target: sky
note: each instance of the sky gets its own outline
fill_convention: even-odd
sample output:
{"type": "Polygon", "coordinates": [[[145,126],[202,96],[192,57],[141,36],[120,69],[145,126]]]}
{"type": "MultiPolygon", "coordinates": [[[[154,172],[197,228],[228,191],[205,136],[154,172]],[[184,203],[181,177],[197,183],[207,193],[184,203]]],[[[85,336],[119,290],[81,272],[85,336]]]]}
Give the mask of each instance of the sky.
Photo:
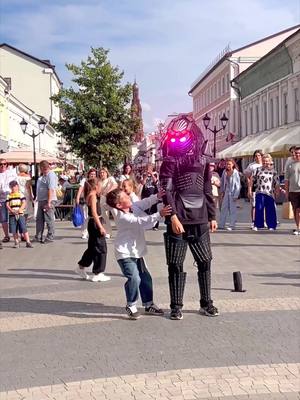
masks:
{"type": "Polygon", "coordinates": [[[139,86],[143,113],[144,129],[146,133],[154,130],[158,123],[174,112],[192,112],[192,99],[187,95],[192,83],[228,44],[235,49],[300,23],[300,0],[101,0],[0,0],[0,42],[9,44],[40,59],[50,59],[65,87],[71,86],[71,77],[65,66],[65,62],[78,64],[89,56],[91,47],[103,47],[110,50],[109,57],[112,64],[124,72],[124,82],[133,82],[135,78],[139,86]]]}

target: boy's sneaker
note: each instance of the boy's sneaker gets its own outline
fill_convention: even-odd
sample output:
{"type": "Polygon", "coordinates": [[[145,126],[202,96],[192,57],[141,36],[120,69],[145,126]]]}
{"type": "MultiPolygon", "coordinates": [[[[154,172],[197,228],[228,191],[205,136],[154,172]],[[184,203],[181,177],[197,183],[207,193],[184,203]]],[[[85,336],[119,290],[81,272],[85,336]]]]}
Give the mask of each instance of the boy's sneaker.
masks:
{"type": "Polygon", "coordinates": [[[33,244],[32,246],[31,242],[26,242],[26,248],[33,248],[33,244]]]}
{"type": "Polygon", "coordinates": [[[293,231],[293,235],[300,235],[300,230],[294,229],[293,231]]]}
{"type": "Polygon", "coordinates": [[[179,320],[183,319],[183,315],[180,309],[171,309],[170,315],[170,319],[173,320],[179,320]]]}
{"type": "Polygon", "coordinates": [[[91,278],[92,282],[103,282],[110,281],[111,279],[111,278],[103,273],[98,273],[100,274],[96,274],[91,278]]]}
{"type": "Polygon", "coordinates": [[[75,272],[85,280],[88,280],[89,278],[89,277],[84,268],[80,268],[78,265],[75,270],[75,272]]]}
{"type": "Polygon", "coordinates": [[[140,318],[140,314],[137,309],[136,306],[128,306],[128,304],[125,308],[125,309],[127,313],[129,318],[133,320],[138,320],[136,319],[140,318]]]}
{"type": "Polygon", "coordinates": [[[20,245],[19,241],[15,241],[13,248],[19,248],[20,246],[20,245]]]}
{"type": "Polygon", "coordinates": [[[164,311],[157,306],[156,304],[152,303],[149,307],[145,307],[145,314],[154,315],[164,315],[164,311]]]}
{"type": "Polygon", "coordinates": [[[199,311],[200,314],[203,314],[210,317],[215,317],[219,315],[219,312],[217,308],[211,304],[209,304],[209,305],[205,307],[201,307],[199,311]]]}

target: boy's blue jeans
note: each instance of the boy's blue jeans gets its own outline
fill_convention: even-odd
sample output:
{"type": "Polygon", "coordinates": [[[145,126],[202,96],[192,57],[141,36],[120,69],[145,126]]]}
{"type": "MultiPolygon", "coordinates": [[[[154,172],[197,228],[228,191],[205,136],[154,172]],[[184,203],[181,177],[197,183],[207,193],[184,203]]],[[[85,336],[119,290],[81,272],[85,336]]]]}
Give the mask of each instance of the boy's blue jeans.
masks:
{"type": "Polygon", "coordinates": [[[127,280],[124,286],[126,295],[127,303],[128,306],[132,306],[136,304],[139,296],[139,291],[141,296],[143,306],[148,307],[153,303],[153,293],[152,278],[147,268],[143,258],[128,258],[117,260],[123,274],[127,279],[127,280]]]}

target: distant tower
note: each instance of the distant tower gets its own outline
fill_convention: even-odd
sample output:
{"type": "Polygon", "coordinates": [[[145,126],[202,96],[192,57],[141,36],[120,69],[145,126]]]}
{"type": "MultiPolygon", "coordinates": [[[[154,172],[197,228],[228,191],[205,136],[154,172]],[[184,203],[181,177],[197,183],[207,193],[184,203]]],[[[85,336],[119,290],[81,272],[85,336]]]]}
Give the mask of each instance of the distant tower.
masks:
{"type": "Polygon", "coordinates": [[[139,123],[135,130],[134,134],[134,142],[136,143],[141,142],[144,138],[143,124],[142,115],[142,109],[139,97],[139,89],[135,79],[133,86],[133,96],[131,106],[131,112],[132,118],[138,119],[139,123]]]}

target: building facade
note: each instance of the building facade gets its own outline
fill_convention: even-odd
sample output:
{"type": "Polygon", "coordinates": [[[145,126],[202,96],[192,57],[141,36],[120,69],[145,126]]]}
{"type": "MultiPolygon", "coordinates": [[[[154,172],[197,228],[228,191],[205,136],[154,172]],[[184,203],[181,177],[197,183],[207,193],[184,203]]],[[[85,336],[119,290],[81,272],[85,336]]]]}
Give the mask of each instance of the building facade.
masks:
{"type": "Polygon", "coordinates": [[[8,84],[8,90],[12,92],[21,102],[31,109],[37,114],[43,116],[50,124],[59,122],[60,116],[59,107],[55,105],[51,97],[59,92],[62,83],[56,73],[54,65],[51,64],[49,60],[41,60],[6,44],[0,44],[0,74],[8,84]]]}
{"type": "MultiPolygon", "coordinates": [[[[4,152],[18,150],[32,150],[32,139],[27,135],[23,133],[19,123],[24,119],[28,123],[27,130],[30,134],[33,130],[37,134],[39,131],[38,122],[40,118],[35,112],[24,104],[8,90],[7,82],[0,76],[0,152],[4,152]]],[[[44,133],[38,136],[36,140],[36,151],[49,156],[56,156],[57,150],[57,134],[53,127],[47,123],[44,133]]]]}
{"type": "MultiPolygon", "coordinates": [[[[242,141],[246,141],[249,137],[253,137],[252,141],[248,145],[250,151],[256,146],[266,152],[273,153],[277,159],[277,167],[280,172],[283,168],[283,158],[288,155],[288,146],[298,137],[298,146],[300,143],[300,28],[297,31],[284,40],[275,48],[244,72],[235,78],[235,83],[239,88],[241,99],[241,137],[242,141]],[[277,141],[283,144],[281,147],[275,147],[277,141]]],[[[247,155],[246,148],[243,156],[247,155]]]]}
{"type": "Polygon", "coordinates": [[[36,150],[46,155],[57,156],[58,151],[57,146],[58,136],[52,124],[59,122],[60,118],[60,112],[59,107],[55,105],[51,97],[59,92],[62,84],[56,72],[54,67],[49,60],[41,60],[7,44],[0,44],[0,151],[3,152],[20,149],[26,149],[30,150],[32,147],[32,140],[28,135],[24,135],[20,127],[20,122],[24,119],[28,123],[27,132],[38,131],[38,122],[41,117],[45,118],[48,122],[44,133],[39,136],[36,140],[36,150]]]}
{"type": "MultiPolygon", "coordinates": [[[[205,128],[203,124],[203,118],[207,113],[211,119],[211,128],[216,127],[216,129],[221,128],[220,119],[224,113],[229,120],[225,130],[221,130],[218,134],[216,140],[217,152],[231,145],[233,141],[239,140],[241,136],[241,120],[239,91],[230,83],[238,75],[245,70],[275,47],[286,38],[296,31],[300,26],[296,26],[238,49],[232,50],[227,46],[214,61],[197,79],[191,86],[190,94],[193,99],[193,116],[198,126],[205,132],[205,128]]],[[[208,134],[209,141],[212,142],[213,138],[212,135],[208,134]]]]}

